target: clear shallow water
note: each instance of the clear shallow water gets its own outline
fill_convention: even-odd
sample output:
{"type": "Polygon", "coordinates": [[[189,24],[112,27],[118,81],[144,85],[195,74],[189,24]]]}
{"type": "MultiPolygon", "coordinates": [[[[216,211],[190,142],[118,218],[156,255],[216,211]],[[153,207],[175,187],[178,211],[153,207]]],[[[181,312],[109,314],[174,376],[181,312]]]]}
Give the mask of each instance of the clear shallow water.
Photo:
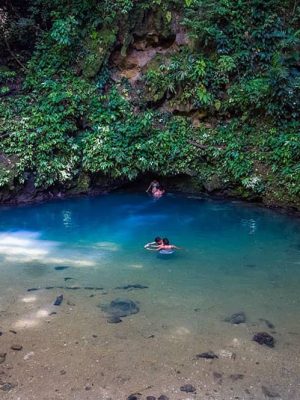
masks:
{"type": "MultiPolygon", "coordinates": [[[[275,325],[276,353],[296,364],[295,351],[300,349],[300,220],[237,202],[207,200],[191,197],[168,195],[156,202],[144,194],[112,194],[106,196],[58,201],[38,205],[11,208],[5,207],[0,208],[0,311],[9,311],[9,326],[26,329],[39,327],[41,313],[36,317],[25,315],[17,299],[31,299],[27,288],[43,288],[47,286],[80,286],[78,290],[55,289],[32,292],[34,296],[38,294],[41,308],[48,310],[54,297],[63,291],[66,300],[80,299],[83,308],[82,315],[78,314],[78,325],[87,313],[105,316],[89,296],[93,292],[102,305],[118,297],[129,298],[139,303],[140,313],[130,318],[134,321],[131,332],[133,338],[137,331],[144,337],[154,334],[161,338],[162,346],[160,350],[165,362],[180,362],[187,352],[190,359],[195,354],[212,348],[216,351],[229,346],[233,339],[237,339],[245,353],[249,345],[251,350],[261,352],[261,347],[251,342],[253,333],[259,331],[271,331],[261,319],[266,319],[275,325]],[[144,244],[152,240],[156,235],[165,236],[173,243],[184,248],[171,256],[164,257],[143,249],[144,244]],[[237,327],[225,322],[224,318],[238,311],[245,311],[248,322],[237,327]],[[148,285],[148,289],[127,291],[114,289],[125,284],[137,284],[148,285]],[[83,287],[104,287],[104,293],[88,291],[83,287]],[[69,266],[65,271],[55,271],[55,266],[69,266]],[[182,353],[171,346],[182,345],[182,353]],[[64,277],[74,278],[65,282],[64,277]]],[[[86,328],[94,322],[85,320],[86,328]]],[[[294,392],[287,399],[297,398],[294,392]]],[[[284,391],[290,383],[283,382],[284,391]]],[[[120,325],[109,326],[120,330],[120,325]]],[[[5,325],[3,317],[0,324],[5,325]]]]}

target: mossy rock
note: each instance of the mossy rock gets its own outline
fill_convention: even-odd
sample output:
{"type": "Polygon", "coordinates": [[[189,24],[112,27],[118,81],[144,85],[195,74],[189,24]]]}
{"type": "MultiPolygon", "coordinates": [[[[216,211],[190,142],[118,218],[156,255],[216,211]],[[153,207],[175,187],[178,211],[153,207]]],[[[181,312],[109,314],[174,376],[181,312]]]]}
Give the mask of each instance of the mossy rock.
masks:
{"type": "Polygon", "coordinates": [[[103,64],[109,55],[110,51],[116,40],[116,31],[111,28],[104,28],[97,32],[93,31],[85,42],[85,54],[80,64],[82,71],[83,76],[86,78],[92,78],[96,76],[100,70],[103,64]]]}
{"type": "Polygon", "coordinates": [[[80,173],[74,186],[68,190],[68,193],[74,195],[78,194],[87,193],[88,192],[90,188],[91,180],[90,176],[88,174],[81,172],[83,173],[80,173]]]}

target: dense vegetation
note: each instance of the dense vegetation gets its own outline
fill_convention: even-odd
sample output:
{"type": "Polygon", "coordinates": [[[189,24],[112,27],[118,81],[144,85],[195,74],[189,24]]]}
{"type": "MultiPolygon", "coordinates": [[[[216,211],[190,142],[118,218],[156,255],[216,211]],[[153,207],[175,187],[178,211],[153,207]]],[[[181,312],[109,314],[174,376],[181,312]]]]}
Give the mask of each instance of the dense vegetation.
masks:
{"type": "Polygon", "coordinates": [[[140,0],[25,0],[13,0],[0,7],[0,100],[0,187],[11,190],[33,176],[35,186],[45,188],[73,183],[90,185],[95,176],[106,176],[112,179],[133,179],[147,172],[163,175],[187,174],[193,176],[199,187],[203,184],[212,190],[231,188],[231,194],[262,197],[267,203],[300,206],[300,149],[299,126],[300,100],[300,7],[297,0],[140,0]],[[151,58],[138,71],[138,79],[130,79],[129,75],[136,65],[128,65],[130,54],[151,54],[151,58]],[[179,33],[185,39],[177,41],[179,33]]]}

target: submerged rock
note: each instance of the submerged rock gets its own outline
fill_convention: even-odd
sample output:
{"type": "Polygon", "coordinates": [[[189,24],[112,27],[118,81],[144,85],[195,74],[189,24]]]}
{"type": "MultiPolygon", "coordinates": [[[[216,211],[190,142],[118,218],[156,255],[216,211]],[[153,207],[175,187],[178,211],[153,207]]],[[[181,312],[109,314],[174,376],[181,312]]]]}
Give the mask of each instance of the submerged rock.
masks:
{"type": "Polygon", "coordinates": [[[127,399],[128,400],[140,400],[142,395],[143,394],[138,393],[134,393],[134,394],[129,395],[127,399]]]}
{"type": "Polygon", "coordinates": [[[128,285],[121,286],[114,288],[117,289],[126,290],[141,289],[145,289],[149,287],[144,285],[138,284],[130,284],[128,285]]]}
{"type": "Polygon", "coordinates": [[[132,300],[128,299],[122,299],[118,298],[115,300],[111,301],[110,305],[106,306],[101,306],[102,310],[112,317],[125,317],[139,312],[139,307],[132,300]]]}
{"type": "Polygon", "coordinates": [[[235,382],[235,381],[240,380],[242,380],[244,378],[244,374],[232,374],[229,376],[231,380],[235,382]]]}
{"type": "Polygon", "coordinates": [[[244,312],[238,312],[233,314],[229,317],[225,318],[226,323],[227,322],[230,322],[232,324],[238,324],[245,323],[246,321],[246,316],[244,312]]]}
{"type": "Polygon", "coordinates": [[[0,353],[0,364],[1,364],[5,362],[7,353],[0,353]]]}
{"type": "Polygon", "coordinates": [[[210,351],[207,352],[204,352],[196,355],[196,358],[215,359],[218,359],[219,358],[214,352],[210,351]]]}
{"type": "Polygon", "coordinates": [[[56,266],[54,269],[58,271],[61,271],[69,268],[69,266],[56,266]]]}
{"type": "Polygon", "coordinates": [[[109,318],[108,316],[107,322],[110,323],[114,324],[119,323],[123,322],[122,321],[120,317],[116,316],[110,316],[109,318]]]}
{"type": "Polygon", "coordinates": [[[265,396],[271,398],[279,398],[281,397],[278,393],[271,389],[266,387],[267,386],[262,386],[262,391],[265,396]]]}
{"type": "Polygon", "coordinates": [[[258,332],[260,333],[256,333],[253,337],[253,341],[255,341],[261,345],[263,345],[263,344],[269,347],[273,348],[275,343],[275,339],[269,334],[265,332],[258,332]]]}
{"type": "Polygon", "coordinates": [[[60,306],[63,300],[63,295],[61,295],[57,297],[54,303],[55,306],[60,306]]]}
{"type": "Polygon", "coordinates": [[[236,353],[230,351],[225,349],[221,349],[223,350],[220,350],[219,355],[221,358],[226,358],[235,360],[236,358],[236,353]]]}
{"type": "Polygon", "coordinates": [[[17,351],[21,351],[23,348],[23,346],[19,344],[13,344],[11,347],[12,350],[17,351]]]}
{"type": "Polygon", "coordinates": [[[5,383],[0,383],[0,390],[7,392],[8,392],[14,388],[16,387],[16,385],[11,383],[7,383],[9,382],[5,383]]]}
{"type": "Polygon", "coordinates": [[[188,393],[195,393],[196,391],[195,387],[190,384],[185,384],[187,385],[184,385],[180,387],[180,391],[188,393]]]}

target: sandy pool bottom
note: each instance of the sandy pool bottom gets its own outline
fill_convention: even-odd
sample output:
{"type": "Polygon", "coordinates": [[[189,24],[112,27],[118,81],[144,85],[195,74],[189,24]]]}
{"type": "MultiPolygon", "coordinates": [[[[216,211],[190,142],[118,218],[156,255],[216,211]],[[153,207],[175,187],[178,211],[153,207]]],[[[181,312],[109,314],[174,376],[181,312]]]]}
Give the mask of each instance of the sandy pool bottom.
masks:
{"type": "Polygon", "coordinates": [[[0,398],[10,400],[84,400],[126,400],[131,394],[140,393],[139,399],[146,400],[148,396],[172,400],[229,400],[233,399],[260,400],[271,398],[286,400],[300,400],[300,365],[299,361],[300,333],[288,326],[274,329],[276,340],[275,348],[261,346],[251,340],[254,331],[266,330],[262,322],[250,322],[245,324],[235,325],[211,318],[216,311],[212,308],[202,312],[193,307],[193,303],[180,307],[180,297],[171,299],[175,307],[169,309],[160,303],[150,302],[147,290],[134,290],[123,294],[116,290],[98,291],[54,289],[28,292],[21,285],[12,291],[8,288],[1,287],[0,332],[0,353],[8,353],[0,365],[0,388],[0,398]],[[108,303],[117,297],[128,297],[140,305],[140,313],[124,318],[122,323],[109,324],[99,305],[108,303]],[[196,354],[213,350],[220,358],[212,360],[197,359],[196,354]],[[195,387],[197,393],[185,393],[179,389],[187,383],[195,387]],[[64,300],[60,307],[53,306],[54,300],[59,294],[64,294],[64,300]],[[22,350],[11,350],[14,345],[22,345],[22,350]]]}

